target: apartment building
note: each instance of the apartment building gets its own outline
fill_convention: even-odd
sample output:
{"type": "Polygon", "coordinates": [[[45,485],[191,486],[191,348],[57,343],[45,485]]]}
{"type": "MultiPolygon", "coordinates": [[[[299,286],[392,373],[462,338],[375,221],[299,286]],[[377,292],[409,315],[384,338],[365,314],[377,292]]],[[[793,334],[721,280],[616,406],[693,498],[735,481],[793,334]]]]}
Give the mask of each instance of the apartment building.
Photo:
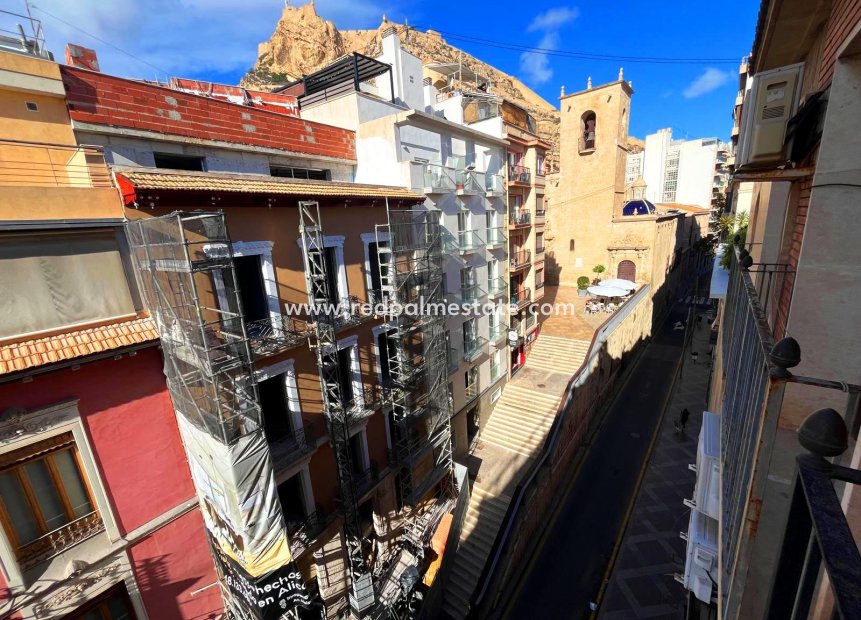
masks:
{"type": "Polygon", "coordinates": [[[447,111],[437,111],[437,92],[430,79],[424,79],[422,61],[402,48],[394,28],[384,35],[381,54],[377,59],[355,54],[283,88],[280,92],[297,96],[302,118],[356,131],[356,182],[396,184],[425,195],[424,208],[438,214],[446,242],[443,268],[446,302],[461,305],[494,305],[494,312],[449,313],[445,316],[454,455],[462,461],[508,376],[509,355],[507,351],[508,299],[506,216],[504,173],[507,141],[465,125],[447,111]]]}
{"type": "Polygon", "coordinates": [[[483,76],[472,73],[464,75],[462,66],[453,65],[431,65],[431,98],[437,101],[435,109],[448,119],[508,141],[505,157],[505,174],[508,209],[508,279],[512,337],[509,341],[511,373],[515,373],[521,368],[538,333],[538,323],[535,305],[543,296],[545,282],[544,273],[546,207],[544,199],[546,153],[550,146],[535,133],[535,121],[526,110],[501,97],[491,94],[492,86],[483,76]],[[470,90],[449,86],[451,77],[457,77],[457,84],[471,83],[475,86],[470,90]]]}
{"type": "Polygon", "coordinates": [[[0,614],[5,618],[217,618],[224,609],[207,543],[202,518],[162,370],[157,329],[140,298],[129,260],[122,206],[100,148],[78,146],[67,111],[62,75],[45,48],[40,25],[27,17],[0,13],[0,19],[26,25],[21,37],[0,37],[0,285],[3,291],[0,318],[0,552],[0,614]]]}
{"type": "Polygon", "coordinates": [[[720,300],[708,420],[698,459],[696,491],[688,536],[689,552],[684,583],[692,592],[689,617],[758,618],[825,618],[857,616],[861,563],[856,540],[859,524],[858,465],[859,331],[859,274],[858,225],[851,206],[857,204],[861,175],[857,122],[861,111],[858,95],[861,80],[861,3],[851,0],[815,6],[802,2],[763,0],[749,60],[750,84],[737,113],[738,141],[732,185],[751,184],[750,220],[745,234],[724,248],[733,255],[730,272],[717,269],[711,295],[720,300]],[[698,465],[719,453],[720,468],[698,465]]]}
{"type": "MultiPolygon", "coordinates": [[[[457,491],[453,480],[444,331],[440,320],[412,315],[389,316],[368,305],[442,300],[443,237],[436,215],[414,209],[425,197],[403,188],[345,182],[355,175],[355,132],[299,118],[297,98],[287,94],[241,96],[243,105],[217,93],[230,88],[172,79],[171,84],[150,84],[72,67],[61,68],[77,140],[103,146],[126,209],[135,264],[164,343],[168,378],[220,573],[228,576],[225,599],[232,610],[243,609],[243,582],[259,589],[288,580],[285,596],[257,603],[315,606],[319,596],[329,618],[349,611],[359,617],[380,613],[404,594],[398,580],[408,568],[424,578],[435,534],[444,541],[457,491]],[[275,539],[258,539],[240,498],[255,492],[268,498],[261,507],[275,539]],[[222,465],[213,469],[209,453],[224,455],[222,465]]],[[[430,586],[436,566],[425,580],[430,586]]]]}

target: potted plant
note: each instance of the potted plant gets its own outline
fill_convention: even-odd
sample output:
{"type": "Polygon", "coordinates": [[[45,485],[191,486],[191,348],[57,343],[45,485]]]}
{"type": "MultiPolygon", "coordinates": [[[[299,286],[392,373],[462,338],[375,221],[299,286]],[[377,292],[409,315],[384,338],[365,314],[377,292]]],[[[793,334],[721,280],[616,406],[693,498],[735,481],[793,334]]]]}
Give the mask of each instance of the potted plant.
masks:
{"type": "Polygon", "coordinates": [[[578,293],[580,297],[585,297],[587,294],[587,290],[590,284],[589,278],[586,276],[580,276],[577,280],[578,293]]]}
{"type": "Polygon", "coordinates": [[[605,266],[599,264],[594,267],[592,271],[596,274],[593,284],[600,284],[600,275],[606,270],[605,266]]]}

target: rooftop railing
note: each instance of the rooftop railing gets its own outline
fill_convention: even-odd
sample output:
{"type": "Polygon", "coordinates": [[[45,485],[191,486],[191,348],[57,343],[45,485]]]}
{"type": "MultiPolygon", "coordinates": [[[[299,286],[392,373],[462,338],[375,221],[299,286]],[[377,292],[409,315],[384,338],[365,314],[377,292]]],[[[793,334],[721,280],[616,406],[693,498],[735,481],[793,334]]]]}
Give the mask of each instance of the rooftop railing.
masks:
{"type": "Polygon", "coordinates": [[[51,59],[51,55],[45,47],[45,37],[41,21],[26,15],[19,14],[4,10],[0,10],[0,51],[6,51],[34,56],[45,59],[51,59]]]}
{"type": "Polygon", "coordinates": [[[112,182],[101,147],[62,145],[4,140],[0,140],[0,186],[38,187],[101,188],[112,188],[112,182]]]}

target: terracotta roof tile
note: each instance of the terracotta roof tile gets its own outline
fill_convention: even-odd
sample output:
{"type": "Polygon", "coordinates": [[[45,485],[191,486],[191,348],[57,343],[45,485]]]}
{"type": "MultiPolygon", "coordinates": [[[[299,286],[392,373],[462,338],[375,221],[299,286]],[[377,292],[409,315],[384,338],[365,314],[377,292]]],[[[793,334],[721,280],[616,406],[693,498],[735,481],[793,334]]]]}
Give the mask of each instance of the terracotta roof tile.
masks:
{"type": "Polygon", "coordinates": [[[342,182],[318,181],[274,177],[255,174],[231,174],[225,173],[166,171],[153,169],[124,169],[116,168],[117,174],[140,190],[221,191],[225,192],[275,194],[293,195],[305,198],[312,198],[316,196],[341,197],[389,198],[413,200],[423,203],[425,196],[401,187],[372,185],[342,182]]]}
{"type": "Polygon", "coordinates": [[[108,351],[125,346],[156,340],[158,336],[154,322],[151,318],[137,318],[129,321],[84,329],[10,344],[0,344],[0,375],[92,354],[108,351]]]}

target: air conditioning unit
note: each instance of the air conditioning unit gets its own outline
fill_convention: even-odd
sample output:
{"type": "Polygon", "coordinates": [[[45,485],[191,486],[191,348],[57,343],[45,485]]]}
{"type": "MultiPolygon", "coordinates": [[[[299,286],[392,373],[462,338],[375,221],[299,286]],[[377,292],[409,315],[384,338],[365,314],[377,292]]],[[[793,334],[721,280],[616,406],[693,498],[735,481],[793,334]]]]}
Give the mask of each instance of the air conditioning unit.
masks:
{"type": "Polygon", "coordinates": [[[742,114],[737,162],[737,168],[746,165],[757,166],[780,163],[786,160],[785,143],[787,124],[798,108],[804,64],[799,63],[755,74],[752,80],[752,86],[745,97],[742,114]]]}
{"type": "Polygon", "coordinates": [[[711,571],[715,562],[715,554],[708,550],[698,546],[694,549],[693,560],[697,566],[707,571],[711,571]]]}

